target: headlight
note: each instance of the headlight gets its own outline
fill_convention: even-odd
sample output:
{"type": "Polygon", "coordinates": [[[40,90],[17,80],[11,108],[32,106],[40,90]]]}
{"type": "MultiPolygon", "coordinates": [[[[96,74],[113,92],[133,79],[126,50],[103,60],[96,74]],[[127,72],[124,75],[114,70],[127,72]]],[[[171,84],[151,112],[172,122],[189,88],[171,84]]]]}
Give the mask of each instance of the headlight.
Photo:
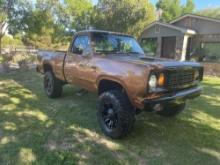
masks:
{"type": "Polygon", "coordinates": [[[157,76],[153,74],[149,77],[149,84],[150,90],[151,90],[157,87],[157,76]]]}

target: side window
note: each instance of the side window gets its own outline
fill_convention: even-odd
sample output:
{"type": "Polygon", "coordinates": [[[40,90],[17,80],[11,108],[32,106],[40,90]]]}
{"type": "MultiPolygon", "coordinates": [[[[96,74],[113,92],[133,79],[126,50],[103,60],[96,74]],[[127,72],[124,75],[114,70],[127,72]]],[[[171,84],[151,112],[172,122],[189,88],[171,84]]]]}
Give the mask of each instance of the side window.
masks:
{"type": "Polygon", "coordinates": [[[72,52],[76,54],[82,54],[83,50],[87,48],[88,46],[89,48],[89,37],[85,35],[81,36],[78,36],[74,41],[72,47],[72,52]]]}

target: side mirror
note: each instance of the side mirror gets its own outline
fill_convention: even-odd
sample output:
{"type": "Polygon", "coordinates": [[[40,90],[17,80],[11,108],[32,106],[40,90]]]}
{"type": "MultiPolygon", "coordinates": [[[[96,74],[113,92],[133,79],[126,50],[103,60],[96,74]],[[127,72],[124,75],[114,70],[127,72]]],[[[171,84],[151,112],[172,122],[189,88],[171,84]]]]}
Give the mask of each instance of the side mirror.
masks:
{"type": "Polygon", "coordinates": [[[76,50],[73,52],[76,52],[78,54],[82,54],[83,53],[83,49],[78,47],[74,49],[76,50]]]}
{"type": "Polygon", "coordinates": [[[91,56],[91,49],[87,48],[86,48],[82,51],[82,57],[83,57],[87,58],[91,56]]]}

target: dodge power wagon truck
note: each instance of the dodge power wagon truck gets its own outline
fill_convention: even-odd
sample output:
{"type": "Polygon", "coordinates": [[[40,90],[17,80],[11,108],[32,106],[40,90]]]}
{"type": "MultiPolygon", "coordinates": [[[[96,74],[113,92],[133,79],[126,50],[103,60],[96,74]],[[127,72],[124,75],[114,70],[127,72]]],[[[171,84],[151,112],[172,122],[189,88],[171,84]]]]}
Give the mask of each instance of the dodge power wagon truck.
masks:
{"type": "Polygon", "coordinates": [[[150,57],[144,54],[143,50],[132,36],[114,32],[92,30],[87,31],[82,31],[75,34],[67,52],[39,52],[38,59],[37,71],[44,74],[44,89],[47,96],[51,98],[61,97],[62,91],[62,87],[66,84],[72,84],[91,92],[95,92],[99,95],[97,109],[98,107],[97,118],[101,128],[105,135],[114,138],[119,138],[124,136],[132,130],[135,120],[135,115],[139,112],[143,110],[154,112],[162,116],[171,117],[176,115],[182,111],[185,107],[186,100],[194,98],[200,95],[202,90],[200,83],[203,78],[203,68],[199,63],[193,62],[179,62],[172,60],[150,57]]]}

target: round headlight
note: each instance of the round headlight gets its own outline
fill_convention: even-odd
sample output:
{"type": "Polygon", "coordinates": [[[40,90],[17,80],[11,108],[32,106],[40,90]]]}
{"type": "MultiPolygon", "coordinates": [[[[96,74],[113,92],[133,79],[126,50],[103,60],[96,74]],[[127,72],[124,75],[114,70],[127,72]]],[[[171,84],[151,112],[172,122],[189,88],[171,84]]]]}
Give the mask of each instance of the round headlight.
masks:
{"type": "Polygon", "coordinates": [[[156,88],[157,86],[157,79],[156,75],[154,75],[152,74],[149,79],[149,87],[152,88],[156,88]]]}

